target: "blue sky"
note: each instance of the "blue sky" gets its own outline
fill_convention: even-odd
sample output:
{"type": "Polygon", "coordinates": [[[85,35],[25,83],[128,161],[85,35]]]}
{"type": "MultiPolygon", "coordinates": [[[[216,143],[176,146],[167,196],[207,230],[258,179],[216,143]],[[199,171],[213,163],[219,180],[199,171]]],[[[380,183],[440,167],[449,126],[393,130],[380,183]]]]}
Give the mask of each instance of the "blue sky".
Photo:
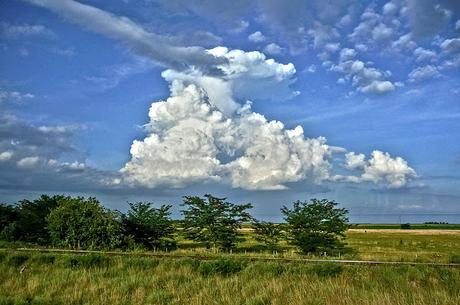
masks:
{"type": "Polygon", "coordinates": [[[460,3],[448,0],[336,1],[332,4],[321,1],[240,0],[227,3],[218,1],[152,0],[100,1],[17,0],[0,2],[0,200],[11,202],[45,193],[98,196],[109,208],[125,209],[128,201],[144,200],[173,203],[177,212],[182,195],[211,193],[236,202],[253,202],[256,217],[279,220],[279,208],[295,200],[315,197],[335,199],[349,209],[352,221],[400,221],[437,221],[460,222],[460,3]]]}

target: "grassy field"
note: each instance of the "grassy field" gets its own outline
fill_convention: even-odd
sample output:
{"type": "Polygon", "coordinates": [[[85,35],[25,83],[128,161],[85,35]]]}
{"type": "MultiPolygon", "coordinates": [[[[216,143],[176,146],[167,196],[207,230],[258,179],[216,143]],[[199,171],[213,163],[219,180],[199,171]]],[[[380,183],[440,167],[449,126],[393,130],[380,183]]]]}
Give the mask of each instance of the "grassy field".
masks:
{"type": "Polygon", "coordinates": [[[460,272],[459,268],[408,266],[343,266],[330,263],[318,264],[252,262],[241,259],[219,259],[208,261],[201,261],[189,259],[161,259],[130,256],[76,255],[32,254],[3,251],[0,255],[0,304],[192,304],[202,305],[211,304],[335,304],[377,304],[381,305],[408,304],[460,304],[460,272]]]}
{"type": "MultiPolygon", "coordinates": [[[[224,254],[202,248],[183,240],[179,241],[180,249],[170,253],[154,253],[167,255],[162,258],[137,255],[146,253],[136,251],[113,256],[98,254],[35,253],[8,249],[0,250],[0,304],[217,304],[354,304],[402,305],[409,304],[460,304],[460,267],[394,265],[340,265],[333,263],[312,263],[285,261],[252,261],[248,258],[305,258],[287,244],[282,244],[277,253],[268,252],[253,239],[250,231],[244,231],[245,240],[239,244],[239,251],[224,254]],[[208,258],[204,260],[176,257],[186,255],[208,258]]],[[[460,233],[448,230],[428,231],[412,231],[369,229],[349,230],[347,242],[352,252],[343,254],[342,258],[373,260],[450,263],[460,263],[460,233]]],[[[327,259],[338,257],[320,257],[327,259]]]]}

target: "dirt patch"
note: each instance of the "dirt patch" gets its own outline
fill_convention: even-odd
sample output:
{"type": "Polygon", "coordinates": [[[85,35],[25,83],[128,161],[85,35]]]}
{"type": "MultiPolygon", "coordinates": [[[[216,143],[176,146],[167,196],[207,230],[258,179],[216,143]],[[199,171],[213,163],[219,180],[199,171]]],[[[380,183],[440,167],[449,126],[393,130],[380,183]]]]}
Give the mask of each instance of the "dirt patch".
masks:
{"type": "Polygon", "coordinates": [[[459,235],[460,237],[460,230],[455,230],[433,229],[418,229],[410,230],[412,229],[407,230],[403,229],[349,229],[348,232],[357,233],[397,233],[401,234],[424,235],[459,235]]]}

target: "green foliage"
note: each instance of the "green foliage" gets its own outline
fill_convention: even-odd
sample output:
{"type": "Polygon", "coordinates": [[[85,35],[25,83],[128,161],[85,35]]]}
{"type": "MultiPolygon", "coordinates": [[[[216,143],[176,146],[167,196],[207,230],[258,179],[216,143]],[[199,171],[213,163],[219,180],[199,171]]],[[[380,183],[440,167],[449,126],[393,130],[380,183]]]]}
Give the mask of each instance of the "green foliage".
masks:
{"type": "Polygon", "coordinates": [[[123,215],[122,220],[122,225],[124,234],[132,238],[134,242],[142,245],[148,249],[176,249],[176,243],[172,238],[172,234],[174,231],[174,227],[170,218],[170,211],[171,205],[163,205],[159,208],[153,208],[151,203],[145,202],[139,202],[137,203],[129,203],[130,208],[126,215],[123,215]]]}
{"type": "Polygon", "coordinates": [[[47,218],[52,210],[54,209],[63,201],[69,200],[70,197],[66,197],[61,195],[50,196],[46,195],[41,195],[39,198],[32,201],[26,200],[20,201],[18,207],[19,218],[17,224],[18,235],[17,239],[24,241],[42,244],[49,244],[51,240],[47,226],[47,218]]]}
{"type": "Polygon", "coordinates": [[[260,221],[255,221],[252,226],[254,231],[254,236],[255,240],[264,243],[268,249],[273,250],[277,249],[278,244],[283,236],[283,231],[281,225],[270,222],[260,221]]]}
{"type": "Polygon", "coordinates": [[[114,248],[120,245],[121,235],[120,223],[116,219],[116,214],[107,210],[94,198],[90,197],[86,199],[82,197],[77,198],[67,198],[61,202],[59,206],[51,212],[48,218],[48,227],[54,244],[58,246],[76,249],[107,249],[114,248]]]}
{"type": "Polygon", "coordinates": [[[246,210],[252,208],[252,204],[237,205],[227,202],[225,198],[218,198],[211,195],[205,195],[205,199],[197,196],[185,196],[183,205],[187,208],[182,211],[184,216],[183,224],[185,237],[196,241],[203,242],[207,248],[216,247],[226,250],[234,248],[239,236],[238,230],[244,222],[250,221],[252,217],[246,210]]]}
{"type": "Polygon", "coordinates": [[[5,204],[0,204],[0,240],[12,241],[17,239],[18,237],[17,222],[19,218],[19,213],[17,208],[13,206],[5,204]]]}
{"type": "Polygon", "coordinates": [[[333,201],[313,199],[309,202],[303,202],[297,201],[293,203],[293,208],[290,209],[284,206],[281,210],[288,225],[288,230],[291,239],[291,243],[298,247],[303,254],[312,253],[333,253],[343,248],[345,244],[341,241],[345,237],[345,233],[348,228],[347,210],[342,208],[335,208],[339,204],[333,201]]]}
{"type": "Polygon", "coordinates": [[[234,259],[224,258],[220,258],[216,260],[205,261],[201,261],[198,266],[198,271],[203,275],[207,276],[216,274],[225,276],[229,276],[233,274],[237,273],[244,269],[245,265],[244,261],[234,259]]]}
{"type": "Polygon", "coordinates": [[[0,206],[0,239],[3,240],[13,241],[17,240],[41,244],[48,244],[50,241],[50,237],[47,228],[47,218],[50,212],[59,205],[59,202],[64,199],[69,198],[59,195],[52,196],[42,195],[39,198],[32,201],[26,200],[21,200],[17,206],[13,206],[2,204],[0,206]]]}

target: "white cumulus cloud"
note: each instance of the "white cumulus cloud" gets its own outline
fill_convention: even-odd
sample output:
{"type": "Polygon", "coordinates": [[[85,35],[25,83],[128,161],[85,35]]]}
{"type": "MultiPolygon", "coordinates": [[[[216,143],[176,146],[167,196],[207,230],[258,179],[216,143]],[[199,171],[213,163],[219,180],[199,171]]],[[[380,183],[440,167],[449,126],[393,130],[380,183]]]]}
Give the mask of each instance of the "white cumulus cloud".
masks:
{"type": "Polygon", "coordinates": [[[206,91],[194,84],[185,85],[181,80],[174,80],[171,86],[171,96],[165,101],[153,103],[149,111],[150,121],[146,128],[149,134],[143,141],[134,141],[131,148],[131,159],[122,170],[128,182],[137,183],[151,187],[164,184],[179,187],[192,182],[227,179],[232,186],[247,189],[279,189],[286,188],[286,183],[298,181],[310,177],[317,182],[328,178],[330,165],[327,158],[330,153],[324,138],[306,139],[300,126],[292,130],[285,129],[283,123],[276,121],[268,121],[263,115],[252,112],[248,104],[240,107],[234,115],[225,115],[214,106],[212,99],[206,95],[206,91]]]}
{"type": "Polygon", "coordinates": [[[30,168],[35,166],[39,164],[40,158],[36,156],[32,156],[30,157],[26,157],[21,159],[17,162],[17,166],[19,167],[26,168],[30,168]]]}
{"type": "Polygon", "coordinates": [[[266,40],[266,38],[260,31],[256,31],[248,36],[248,40],[256,43],[258,42],[262,42],[266,40]]]}
{"type": "Polygon", "coordinates": [[[271,43],[266,46],[265,45],[264,51],[269,54],[276,55],[283,53],[283,51],[284,49],[277,44],[275,43],[271,43]]]}
{"type": "Polygon", "coordinates": [[[417,82],[432,78],[439,77],[441,74],[436,66],[431,65],[427,65],[425,66],[416,68],[409,73],[409,81],[412,82],[417,82]]]}
{"type": "Polygon", "coordinates": [[[408,164],[405,160],[400,157],[393,158],[390,154],[376,150],[372,152],[370,159],[366,160],[364,154],[356,154],[352,152],[346,154],[345,168],[354,169],[362,171],[360,176],[348,176],[336,175],[332,179],[358,183],[363,182],[382,183],[386,185],[390,188],[400,188],[406,186],[410,179],[416,177],[416,173],[408,164]]]}
{"type": "Polygon", "coordinates": [[[12,158],[13,154],[14,153],[10,151],[6,151],[1,153],[0,154],[0,162],[2,161],[6,161],[12,158]]]}

